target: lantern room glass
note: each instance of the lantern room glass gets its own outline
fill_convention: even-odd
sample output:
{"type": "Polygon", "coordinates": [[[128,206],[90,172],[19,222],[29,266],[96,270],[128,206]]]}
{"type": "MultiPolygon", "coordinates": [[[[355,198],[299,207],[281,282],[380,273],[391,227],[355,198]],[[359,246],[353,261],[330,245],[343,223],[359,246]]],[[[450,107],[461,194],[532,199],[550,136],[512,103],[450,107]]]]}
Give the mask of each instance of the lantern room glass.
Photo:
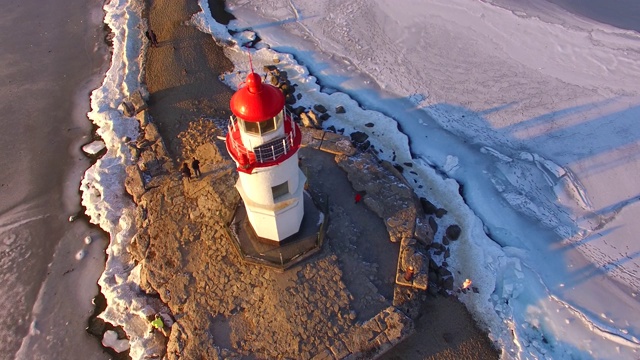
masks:
{"type": "Polygon", "coordinates": [[[244,126],[245,132],[255,135],[263,135],[273,131],[277,129],[281,123],[283,119],[283,113],[282,111],[274,117],[263,121],[257,122],[250,122],[242,120],[244,126]]]}

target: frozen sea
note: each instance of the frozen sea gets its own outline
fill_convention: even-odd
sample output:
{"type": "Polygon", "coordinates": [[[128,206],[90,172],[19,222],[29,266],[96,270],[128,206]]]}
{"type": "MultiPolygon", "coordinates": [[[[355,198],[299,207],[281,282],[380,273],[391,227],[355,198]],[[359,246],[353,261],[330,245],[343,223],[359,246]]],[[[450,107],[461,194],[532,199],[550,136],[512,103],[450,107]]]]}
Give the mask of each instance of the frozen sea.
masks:
{"type": "Polygon", "coordinates": [[[104,268],[104,251],[107,241],[102,232],[90,226],[85,218],[70,222],[69,218],[82,212],[78,188],[84,171],[90,166],[90,160],[81,151],[82,145],[92,141],[92,127],[85,114],[89,111],[89,93],[101,83],[109,62],[107,45],[104,41],[102,0],[27,0],[18,2],[1,0],[2,10],[0,17],[0,71],[3,84],[0,91],[0,271],[0,359],[108,359],[99,343],[86,332],[87,320],[93,311],[92,298],[98,294],[97,280],[104,268]]]}

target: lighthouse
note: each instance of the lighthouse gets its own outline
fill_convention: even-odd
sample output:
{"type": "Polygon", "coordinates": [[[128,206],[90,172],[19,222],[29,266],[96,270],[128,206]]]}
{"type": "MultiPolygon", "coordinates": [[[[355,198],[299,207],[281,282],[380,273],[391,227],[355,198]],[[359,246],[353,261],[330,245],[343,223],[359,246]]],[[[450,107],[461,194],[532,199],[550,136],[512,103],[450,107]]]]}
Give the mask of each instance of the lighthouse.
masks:
{"type": "Polygon", "coordinates": [[[281,90],[269,84],[263,83],[261,77],[252,70],[248,75],[244,85],[231,97],[230,106],[232,113],[226,138],[226,148],[236,165],[239,176],[235,186],[243,201],[249,222],[256,235],[263,240],[278,243],[299,232],[304,213],[303,192],[306,178],[298,165],[298,152],[302,138],[300,130],[284,107],[285,99],[281,90]]]}

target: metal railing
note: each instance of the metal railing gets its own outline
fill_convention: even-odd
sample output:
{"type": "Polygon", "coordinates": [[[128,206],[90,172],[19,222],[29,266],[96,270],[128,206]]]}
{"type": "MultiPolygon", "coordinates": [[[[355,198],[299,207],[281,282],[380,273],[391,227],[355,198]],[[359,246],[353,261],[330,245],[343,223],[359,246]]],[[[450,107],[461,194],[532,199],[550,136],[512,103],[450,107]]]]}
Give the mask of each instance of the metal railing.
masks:
{"type": "Polygon", "coordinates": [[[275,161],[280,157],[289,153],[294,145],[294,140],[297,135],[296,126],[292,119],[289,112],[285,110],[285,116],[282,123],[285,127],[285,136],[278,138],[257,146],[250,150],[243,145],[240,138],[236,139],[233,135],[236,131],[240,130],[236,118],[231,115],[230,122],[228,127],[230,136],[229,135],[230,146],[238,156],[245,157],[250,161],[254,161],[258,163],[267,163],[275,161]]]}
{"type": "Polygon", "coordinates": [[[286,155],[291,149],[293,145],[293,132],[290,132],[284,136],[286,137],[273,140],[269,142],[256,147],[255,146],[253,150],[255,157],[256,161],[260,163],[265,163],[274,161],[282,155],[286,155]]]}

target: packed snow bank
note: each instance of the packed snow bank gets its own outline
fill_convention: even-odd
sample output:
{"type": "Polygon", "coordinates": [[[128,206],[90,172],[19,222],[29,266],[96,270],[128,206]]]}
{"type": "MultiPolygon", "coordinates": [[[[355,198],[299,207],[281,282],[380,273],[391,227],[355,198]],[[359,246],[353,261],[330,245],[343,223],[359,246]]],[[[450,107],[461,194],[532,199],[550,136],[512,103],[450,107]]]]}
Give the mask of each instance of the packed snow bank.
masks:
{"type": "MultiPolygon", "coordinates": [[[[139,272],[130,259],[126,249],[136,231],[134,220],[134,205],[124,188],[126,166],[131,163],[131,156],[125,140],[138,138],[139,128],[136,119],[124,116],[119,108],[123,100],[141,86],[143,54],[143,22],[141,15],[145,4],[140,0],[112,0],[103,7],[106,13],[105,22],[112,30],[113,52],[110,67],[101,86],[91,93],[91,111],[87,117],[98,126],[97,134],[103,139],[107,152],[85,174],[81,184],[82,203],[91,222],[97,224],[110,235],[110,242],[106,251],[107,257],[105,270],[99,280],[100,287],[107,300],[107,307],[100,317],[111,324],[122,327],[129,337],[131,358],[137,359],[154,354],[154,344],[146,316],[154,314],[155,310],[150,307],[146,297],[139,289],[139,272]]],[[[124,351],[129,348],[125,340],[118,340],[113,333],[106,332],[104,336],[104,346],[113,346],[116,351],[124,351]]]]}

